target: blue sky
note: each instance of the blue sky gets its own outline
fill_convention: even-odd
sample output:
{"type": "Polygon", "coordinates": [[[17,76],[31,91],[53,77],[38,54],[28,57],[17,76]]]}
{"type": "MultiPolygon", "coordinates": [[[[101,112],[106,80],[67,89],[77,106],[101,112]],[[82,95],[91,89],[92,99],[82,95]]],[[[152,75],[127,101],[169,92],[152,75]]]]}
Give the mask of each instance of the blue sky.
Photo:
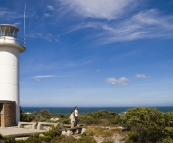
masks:
{"type": "Polygon", "coordinates": [[[159,0],[95,0],[42,0],[0,0],[0,24],[6,23],[15,25],[20,27],[19,36],[24,38],[24,22],[23,17],[25,2],[26,4],[26,51],[20,55],[20,98],[21,106],[54,106],[58,107],[83,106],[113,106],[117,107],[122,106],[169,106],[173,105],[173,7],[173,0],[159,0]]]}

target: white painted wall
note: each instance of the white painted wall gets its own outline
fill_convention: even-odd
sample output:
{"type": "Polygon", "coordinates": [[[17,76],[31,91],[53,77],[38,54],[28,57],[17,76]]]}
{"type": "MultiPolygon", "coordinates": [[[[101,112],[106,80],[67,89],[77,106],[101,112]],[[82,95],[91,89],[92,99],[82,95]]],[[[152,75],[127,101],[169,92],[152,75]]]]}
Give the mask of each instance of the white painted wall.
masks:
{"type": "MultiPolygon", "coordinates": [[[[4,47],[0,45],[0,100],[3,100],[16,101],[16,122],[17,124],[20,120],[20,101],[19,96],[20,98],[19,91],[19,51],[20,53],[19,49],[11,47],[12,46],[6,46],[4,47]]],[[[4,43],[15,43],[15,42],[14,38],[12,37],[9,38],[13,38],[13,40],[7,41],[4,43]]],[[[0,40],[0,44],[4,42],[2,41],[0,40]]]]}

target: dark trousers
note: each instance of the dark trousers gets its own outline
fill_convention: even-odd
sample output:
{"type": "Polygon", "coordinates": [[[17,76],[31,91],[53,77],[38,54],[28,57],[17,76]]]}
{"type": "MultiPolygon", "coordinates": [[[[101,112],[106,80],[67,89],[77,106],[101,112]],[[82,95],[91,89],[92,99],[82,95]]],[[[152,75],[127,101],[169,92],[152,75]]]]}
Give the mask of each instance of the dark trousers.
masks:
{"type": "Polygon", "coordinates": [[[78,120],[78,116],[75,116],[75,121],[74,126],[77,126],[78,120]]]}

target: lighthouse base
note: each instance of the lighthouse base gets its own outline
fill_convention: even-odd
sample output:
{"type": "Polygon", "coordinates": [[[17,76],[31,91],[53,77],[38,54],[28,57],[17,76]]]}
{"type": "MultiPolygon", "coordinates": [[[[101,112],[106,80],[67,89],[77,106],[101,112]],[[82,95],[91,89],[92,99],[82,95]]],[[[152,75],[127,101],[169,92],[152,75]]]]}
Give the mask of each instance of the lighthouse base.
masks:
{"type": "Polygon", "coordinates": [[[16,124],[16,105],[15,101],[4,101],[0,100],[0,127],[6,127],[15,126],[16,124]]]}

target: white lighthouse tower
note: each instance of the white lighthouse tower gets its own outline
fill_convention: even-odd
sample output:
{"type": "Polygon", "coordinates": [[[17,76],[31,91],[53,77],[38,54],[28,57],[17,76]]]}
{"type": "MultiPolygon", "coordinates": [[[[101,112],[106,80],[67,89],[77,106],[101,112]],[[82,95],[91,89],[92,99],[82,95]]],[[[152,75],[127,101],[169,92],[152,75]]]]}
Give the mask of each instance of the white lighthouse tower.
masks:
{"type": "MultiPolygon", "coordinates": [[[[6,121],[8,117],[10,118],[14,118],[13,121],[16,125],[20,120],[20,104],[19,85],[19,55],[20,53],[25,51],[25,39],[19,38],[18,35],[19,28],[13,25],[5,24],[1,24],[0,27],[0,109],[1,115],[6,121]],[[12,117],[10,114],[12,113],[11,108],[15,113],[16,114],[12,117]],[[12,103],[14,103],[14,105],[12,106],[8,106],[12,103]]],[[[6,122],[7,126],[11,124],[6,122]]],[[[9,119],[10,122],[12,122],[12,119],[9,119]]],[[[0,120],[3,120],[1,116],[0,120]]],[[[2,121],[0,123],[2,125],[2,121]]]]}

